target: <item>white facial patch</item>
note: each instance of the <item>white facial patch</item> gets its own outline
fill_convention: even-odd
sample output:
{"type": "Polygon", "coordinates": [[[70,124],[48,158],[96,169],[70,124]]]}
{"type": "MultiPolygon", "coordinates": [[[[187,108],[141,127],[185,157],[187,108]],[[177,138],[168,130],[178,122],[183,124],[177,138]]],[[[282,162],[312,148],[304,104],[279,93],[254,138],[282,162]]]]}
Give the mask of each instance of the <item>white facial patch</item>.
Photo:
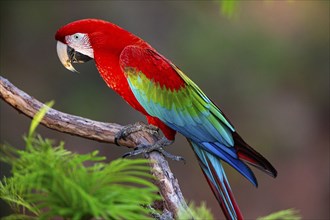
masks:
{"type": "Polygon", "coordinates": [[[81,33],[75,33],[75,34],[67,36],[65,38],[67,45],[74,49],[76,51],[80,53],[90,57],[90,58],[94,58],[94,52],[90,44],[89,38],[87,34],[81,33]]]}

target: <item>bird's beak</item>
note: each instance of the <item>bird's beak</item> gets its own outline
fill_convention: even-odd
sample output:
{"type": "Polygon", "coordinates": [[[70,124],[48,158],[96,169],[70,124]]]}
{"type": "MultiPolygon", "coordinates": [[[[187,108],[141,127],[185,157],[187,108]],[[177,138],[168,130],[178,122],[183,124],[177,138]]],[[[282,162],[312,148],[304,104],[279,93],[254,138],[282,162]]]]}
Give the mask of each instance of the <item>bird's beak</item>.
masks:
{"type": "Polygon", "coordinates": [[[57,43],[57,53],[60,60],[64,67],[69,70],[73,72],[79,72],[73,67],[72,63],[83,63],[88,61],[92,59],[91,57],[87,56],[76,51],[72,48],[65,44],[59,41],[57,43]]]}

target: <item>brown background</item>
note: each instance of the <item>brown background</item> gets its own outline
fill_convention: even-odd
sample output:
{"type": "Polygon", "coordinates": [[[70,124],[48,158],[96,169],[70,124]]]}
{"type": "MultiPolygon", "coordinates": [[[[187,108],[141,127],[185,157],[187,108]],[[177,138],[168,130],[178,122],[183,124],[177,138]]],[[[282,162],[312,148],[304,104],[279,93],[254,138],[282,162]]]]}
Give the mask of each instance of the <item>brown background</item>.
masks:
{"type": "MultiPolygon", "coordinates": [[[[51,100],[56,100],[55,109],[97,120],[126,124],[145,119],[141,115],[133,110],[112,91],[105,86],[96,69],[93,62],[76,66],[80,74],[69,73],[60,63],[56,54],[56,43],[53,36],[59,27],[74,20],[91,17],[104,19],[115,23],[143,38],[178,66],[199,85],[210,98],[221,107],[247,142],[269,159],[277,169],[279,174],[275,180],[255,170],[260,184],[258,190],[231,168],[226,167],[233,191],[246,218],[251,219],[276,211],[289,208],[297,208],[305,219],[329,219],[329,1],[240,1],[236,16],[230,20],[221,14],[218,3],[214,1],[204,2],[192,1],[170,2],[136,1],[0,1],[1,24],[0,49],[0,74],[31,95],[44,102],[51,100]]],[[[176,143],[168,148],[172,153],[185,156],[187,163],[170,162],[171,167],[179,181],[187,201],[193,200],[198,203],[204,200],[218,219],[223,218],[222,212],[207,185],[190,148],[183,137],[178,134],[176,143]]],[[[5,142],[22,147],[23,142],[21,136],[27,132],[30,120],[0,101],[0,123],[1,143],[5,142]]],[[[113,145],[103,144],[59,133],[40,127],[38,130],[43,136],[66,142],[66,147],[72,151],[84,153],[97,149],[111,160],[124,154],[127,150],[113,145]]],[[[8,175],[8,166],[1,165],[1,175],[8,175]]],[[[1,205],[1,213],[5,214],[5,206],[1,205]]]]}

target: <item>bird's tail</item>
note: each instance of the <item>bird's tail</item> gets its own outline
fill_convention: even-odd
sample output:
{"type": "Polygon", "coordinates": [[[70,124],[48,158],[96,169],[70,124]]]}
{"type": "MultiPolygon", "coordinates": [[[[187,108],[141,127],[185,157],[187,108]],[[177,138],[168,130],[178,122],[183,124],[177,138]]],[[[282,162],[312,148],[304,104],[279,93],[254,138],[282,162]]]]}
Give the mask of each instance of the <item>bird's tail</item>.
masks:
{"type": "Polygon", "coordinates": [[[222,166],[220,159],[211,154],[203,149],[203,147],[198,145],[198,144],[188,140],[192,147],[199,161],[202,170],[207,180],[223,211],[227,219],[234,220],[239,220],[243,219],[242,214],[236,202],[232,192],[228,181],[222,166]]]}

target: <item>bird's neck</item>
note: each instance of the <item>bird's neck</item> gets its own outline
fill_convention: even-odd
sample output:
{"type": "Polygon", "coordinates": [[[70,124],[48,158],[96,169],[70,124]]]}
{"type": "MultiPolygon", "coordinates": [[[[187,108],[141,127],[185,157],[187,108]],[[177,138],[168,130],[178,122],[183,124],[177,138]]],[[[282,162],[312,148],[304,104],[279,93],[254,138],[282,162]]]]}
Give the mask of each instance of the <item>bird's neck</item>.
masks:
{"type": "Polygon", "coordinates": [[[128,85],[124,75],[119,65],[119,62],[118,57],[119,56],[110,54],[106,55],[101,55],[95,54],[95,60],[96,66],[100,74],[108,86],[111,88],[120,95],[122,96],[124,91],[123,92],[123,88],[127,88],[128,85]]]}
{"type": "Polygon", "coordinates": [[[129,104],[134,108],[139,111],[145,115],[148,115],[144,109],[136,99],[130,88],[126,78],[119,64],[119,55],[113,54],[104,54],[100,55],[95,53],[95,60],[96,66],[100,74],[107,85],[117,93],[129,104]]]}

